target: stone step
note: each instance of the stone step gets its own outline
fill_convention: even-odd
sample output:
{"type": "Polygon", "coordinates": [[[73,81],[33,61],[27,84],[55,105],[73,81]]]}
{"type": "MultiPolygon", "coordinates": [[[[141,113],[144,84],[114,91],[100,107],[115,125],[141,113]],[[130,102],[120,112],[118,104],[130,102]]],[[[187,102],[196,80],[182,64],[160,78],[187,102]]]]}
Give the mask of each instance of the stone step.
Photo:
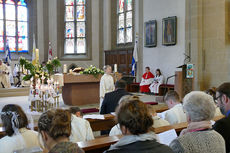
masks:
{"type": "Polygon", "coordinates": [[[7,89],[3,88],[0,89],[0,97],[8,97],[23,96],[28,96],[29,94],[29,88],[27,87],[23,88],[11,88],[7,89]]]}

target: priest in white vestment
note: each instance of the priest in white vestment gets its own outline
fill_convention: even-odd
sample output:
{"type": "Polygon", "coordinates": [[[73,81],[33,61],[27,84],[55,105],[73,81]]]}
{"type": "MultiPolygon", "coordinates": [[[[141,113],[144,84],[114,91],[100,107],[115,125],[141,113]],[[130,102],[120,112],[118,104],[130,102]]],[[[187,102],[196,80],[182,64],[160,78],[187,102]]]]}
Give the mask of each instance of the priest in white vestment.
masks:
{"type": "Polygon", "coordinates": [[[182,102],[181,104],[179,96],[176,91],[170,91],[166,94],[165,99],[165,101],[169,108],[169,110],[168,110],[164,112],[163,111],[165,117],[164,119],[168,121],[171,125],[180,123],[184,122],[188,122],[187,121],[186,113],[184,112],[182,102]]]}
{"type": "Polygon", "coordinates": [[[112,70],[111,66],[108,65],[104,67],[105,74],[101,77],[100,84],[100,103],[99,107],[100,109],[105,95],[105,94],[111,92],[115,90],[114,81],[112,76],[111,75],[112,70]]]}
{"type": "Polygon", "coordinates": [[[9,76],[9,72],[8,68],[6,64],[5,65],[1,59],[0,61],[0,87],[1,89],[4,85],[4,88],[10,88],[11,87],[10,82],[9,76]]]}
{"type": "Polygon", "coordinates": [[[71,118],[71,133],[70,138],[69,136],[70,141],[75,143],[81,141],[86,141],[94,139],[94,137],[89,121],[86,120],[82,118],[82,114],[80,109],[77,107],[72,107],[70,108],[71,118]]]}

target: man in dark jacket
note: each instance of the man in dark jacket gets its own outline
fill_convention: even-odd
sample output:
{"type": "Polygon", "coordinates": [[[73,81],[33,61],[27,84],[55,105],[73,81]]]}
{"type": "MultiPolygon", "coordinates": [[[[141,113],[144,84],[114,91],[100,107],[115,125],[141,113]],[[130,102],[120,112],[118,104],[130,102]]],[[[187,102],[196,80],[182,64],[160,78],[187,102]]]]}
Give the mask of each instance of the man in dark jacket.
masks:
{"type": "Polygon", "coordinates": [[[129,95],[129,93],[125,91],[125,87],[126,85],[125,81],[121,80],[119,81],[117,81],[115,85],[115,91],[107,93],[108,94],[105,94],[104,100],[103,100],[100,112],[100,114],[108,114],[112,112],[115,112],[115,110],[118,105],[119,101],[121,98],[122,97],[126,95],[129,95]]]}
{"type": "Polygon", "coordinates": [[[220,108],[222,114],[226,116],[222,119],[219,120],[214,124],[213,129],[220,133],[225,140],[226,148],[226,152],[229,153],[230,151],[230,116],[230,82],[226,82],[228,83],[223,83],[222,85],[218,87],[216,94],[216,99],[220,108]]]}

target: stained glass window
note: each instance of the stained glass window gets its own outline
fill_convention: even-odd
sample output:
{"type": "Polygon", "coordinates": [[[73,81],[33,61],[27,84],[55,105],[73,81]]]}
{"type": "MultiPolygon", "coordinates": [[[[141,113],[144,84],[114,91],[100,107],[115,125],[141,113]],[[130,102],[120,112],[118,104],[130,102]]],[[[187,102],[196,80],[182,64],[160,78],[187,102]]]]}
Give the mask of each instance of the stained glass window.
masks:
{"type": "Polygon", "coordinates": [[[15,20],[15,5],[7,5],[6,3],[5,7],[5,11],[6,15],[4,16],[6,16],[6,20],[15,20]]]}
{"type": "Polygon", "coordinates": [[[0,0],[0,52],[3,51],[7,44],[9,45],[9,48],[11,52],[28,52],[28,14],[27,5],[25,1],[23,0],[0,0]]]}
{"type": "Polygon", "coordinates": [[[118,5],[117,8],[117,22],[118,20],[117,29],[117,43],[120,44],[132,43],[133,41],[133,22],[133,0],[117,0],[118,5]]]}
{"type": "Polygon", "coordinates": [[[18,20],[21,21],[27,21],[27,7],[23,6],[18,6],[18,20]]]}
{"type": "Polygon", "coordinates": [[[69,5],[73,6],[74,4],[74,0],[66,0],[65,5],[69,5]]]}
{"type": "Polygon", "coordinates": [[[8,4],[15,4],[14,0],[6,0],[5,3],[8,4]]]}
{"type": "Polygon", "coordinates": [[[86,52],[86,7],[86,3],[85,5],[86,0],[65,0],[65,54],[85,54],[86,52]]]}
{"type": "Polygon", "coordinates": [[[66,22],[66,36],[64,37],[69,38],[74,38],[74,22],[66,22]]]}

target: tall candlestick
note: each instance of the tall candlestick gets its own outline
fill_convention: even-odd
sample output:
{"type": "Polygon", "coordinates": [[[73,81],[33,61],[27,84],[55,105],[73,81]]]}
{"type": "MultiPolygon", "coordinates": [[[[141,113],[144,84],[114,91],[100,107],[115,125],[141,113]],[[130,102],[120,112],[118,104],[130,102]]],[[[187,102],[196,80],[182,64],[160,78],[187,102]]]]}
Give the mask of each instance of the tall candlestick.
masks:
{"type": "Polygon", "coordinates": [[[117,72],[117,64],[114,64],[114,72],[117,72]]]}
{"type": "Polygon", "coordinates": [[[35,58],[36,56],[35,60],[36,58],[36,63],[39,63],[39,49],[36,49],[35,52],[35,58]]]}
{"type": "Polygon", "coordinates": [[[65,63],[63,66],[63,73],[67,73],[67,65],[65,63]]]}

